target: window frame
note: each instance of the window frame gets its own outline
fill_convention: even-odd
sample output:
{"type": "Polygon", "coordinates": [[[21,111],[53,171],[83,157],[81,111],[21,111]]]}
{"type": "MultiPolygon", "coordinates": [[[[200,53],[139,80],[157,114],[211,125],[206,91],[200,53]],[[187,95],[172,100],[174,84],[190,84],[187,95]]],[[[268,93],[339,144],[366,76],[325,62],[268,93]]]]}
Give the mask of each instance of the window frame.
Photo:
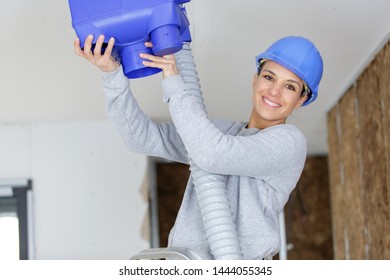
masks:
{"type": "Polygon", "coordinates": [[[12,197],[16,199],[16,214],[18,219],[19,227],[19,260],[25,260],[32,259],[32,241],[32,200],[31,196],[32,188],[32,181],[29,179],[0,179],[0,197],[12,197]]]}

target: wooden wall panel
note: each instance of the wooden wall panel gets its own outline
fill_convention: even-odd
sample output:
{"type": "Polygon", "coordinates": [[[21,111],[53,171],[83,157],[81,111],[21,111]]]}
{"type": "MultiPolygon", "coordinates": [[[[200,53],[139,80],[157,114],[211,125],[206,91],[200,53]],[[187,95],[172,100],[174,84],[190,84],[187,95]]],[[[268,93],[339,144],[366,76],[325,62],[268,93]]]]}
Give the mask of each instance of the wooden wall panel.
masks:
{"type": "Polygon", "coordinates": [[[346,257],[345,253],[344,222],[343,206],[344,204],[343,200],[344,198],[342,185],[341,181],[343,177],[340,158],[339,131],[339,106],[337,105],[332,109],[328,115],[328,135],[329,155],[328,159],[329,169],[330,196],[331,204],[332,226],[333,232],[333,243],[334,259],[345,259],[346,257]]]}
{"type": "Polygon", "coordinates": [[[356,87],[352,87],[345,95],[340,102],[339,108],[340,120],[341,147],[340,152],[340,161],[342,162],[344,174],[343,195],[344,205],[343,203],[344,215],[344,236],[346,244],[346,259],[365,259],[364,234],[364,219],[361,189],[362,189],[359,151],[360,149],[360,140],[359,142],[360,131],[358,122],[356,118],[357,114],[357,104],[356,87]]]}
{"type": "Polygon", "coordinates": [[[326,260],[333,259],[332,236],[332,230],[330,206],[328,160],[327,156],[311,156],[307,158],[303,172],[297,186],[291,194],[290,198],[285,207],[285,215],[287,242],[292,246],[287,255],[287,259],[298,260],[326,260]]]}
{"type": "MultiPolygon", "coordinates": [[[[387,193],[384,194],[385,198],[387,201],[388,211],[390,211],[390,150],[390,81],[389,83],[390,75],[390,41],[385,47],[383,51],[378,55],[378,65],[379,87],[379,91],[381,98],[382,102],[382,106],[383,126],[385,147],[386,167],[386,171],[387,193]]],[[[390,248],[390,233],[384,237],[384,245],[386,248],[390,248]]],[[[390,260],[390,250],[385,251],[385,258],[390,260]]],[[[390,213],[387,211],[388,222],[390,223],[390,213]]]]}
{"type": "Polygon", "coordinates": [[[329,148],[329,157],[332,164],[340,166],[339,170],[330,167],[330,172],[332,196],[332,209],[338,209],[337,211],[333,211],[333,228],[339,228],[344,227],[344,231],[334,229],[334,239],[339,244],[344,237],[345,255],[341,254],[338,246],[335,259],[390,259],[390,85],[389,81],[390,73],[390,43],[388,43],[378,54],[358,79],[355,86],[347,91],[343,97],[328,114],[329,148]],[[335,131],[334,125],[339,121],[339,130],[335,131]],[[336,215],[341,215],[344,217],[334,217],[336,215]]]}
{"type": "MultiPolygon", "coordinates": [[[[385,250],[381,233],[385,233],[385,226],[383,222],[387,220],[383,211],[386,206],[386,202],[384,199],[384,190],[387,188],[386,183],[386,171],[385,173],[386,161],[384,147],[384,142],[382,120],[381,97],[380,99],[379,90],[378,78],[375,71],[365,71],[362,75],[359,81],[358,93],[359,113],[359,122],[362,129],[361,140],[362,174],[365,212],[368,239],[366,244],[368,251],[368,259],[384,259],[384,250],[385,250]]],[[[370,69],[376,69],[374,64],[370,69]]]]}
{"type": "Polygon", "coordinates": [[[158,205],[159,236],[160,247],[166,247],[168,243],[168,238],[170,231],[173,226],[183,198],[184,192],[190,173],[188,165],[177,163],[168,163],[160,162],[162,163],[157,163],[156,168],[157,175],[156,179],[157,183],[158,205]]]}

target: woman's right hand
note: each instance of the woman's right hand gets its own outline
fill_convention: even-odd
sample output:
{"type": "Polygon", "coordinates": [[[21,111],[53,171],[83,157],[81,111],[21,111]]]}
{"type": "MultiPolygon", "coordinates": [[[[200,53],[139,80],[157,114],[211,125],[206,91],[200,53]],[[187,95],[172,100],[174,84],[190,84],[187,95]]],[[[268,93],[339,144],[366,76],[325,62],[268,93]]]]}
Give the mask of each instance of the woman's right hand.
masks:
{"type": "Polygon", "coordinates": [[[80,44],[80,39],[77,37],[74,41],[74,47],[76,55],[80,56],[84,58],[89,61],[97,67],[104,72],[112,72],[116,70],[120,65],[112,56],[112,52],[115,41],[116,40],[112,37],[109,39],[108,44],[103,54],[101,54],[102,46],[104,42],[104,35],[100,35],[97,40],[93,52],[92,49],[93,35],[88,35],[85,41],[83,50],[81,49],[80,44]]]}

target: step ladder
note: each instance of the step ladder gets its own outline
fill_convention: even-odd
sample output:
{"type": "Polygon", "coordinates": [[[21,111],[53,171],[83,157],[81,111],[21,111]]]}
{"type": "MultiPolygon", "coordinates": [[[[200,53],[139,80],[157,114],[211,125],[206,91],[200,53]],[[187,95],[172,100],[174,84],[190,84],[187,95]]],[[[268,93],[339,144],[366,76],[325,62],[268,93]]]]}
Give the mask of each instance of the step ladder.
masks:
{"type": "MultiPolygon", "coordinates": [[[[135,255],[130,258],[130,260],[201,260],[201,258],[193,251],[187,248],[179,247],[166,247],[162,248],[156,248],[146,249],[141,251],[135,255]]],[[[287,260],[287,246],[285,226],[285,221],[284,212],[282,211],[279,216],[280,235],[281,243],[281,247],[279,253],[279,260],[287,260]]],[[[263,260],[272,260],[273,256],[266,256],[263,260]]]]}
{"type": "Polygon", "coordinates": [[[146,249],[141,251],[135,255],[130,258],[130,260],[201,260],[201,258],[193,251],[187,248],[175,247],[171,247],[167,248],[156,248],[146,249]]]}

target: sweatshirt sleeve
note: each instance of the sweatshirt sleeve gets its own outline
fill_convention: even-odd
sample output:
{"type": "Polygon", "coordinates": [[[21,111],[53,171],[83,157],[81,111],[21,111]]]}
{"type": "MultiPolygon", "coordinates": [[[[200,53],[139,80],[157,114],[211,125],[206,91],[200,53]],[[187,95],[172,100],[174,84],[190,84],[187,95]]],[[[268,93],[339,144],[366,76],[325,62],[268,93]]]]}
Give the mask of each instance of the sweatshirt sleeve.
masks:
{"type": "Polygon", "coordinates": [[[249,136],[235,136],[221,132],[209,119],[206,112],[192,55],[190,48],[185,48],[176,55],[180,75],[172,76],[164,79],[162,83],[164,95],[163,100],[169,103],[169,108],[172,119],[188,153],[196,165],[207,172],[231,175],[254,176],[270,176],[283,173],[292,166],[296,165],[298,171],[302,168],[306,157],[306,141],[304,136],[296,127],[289,125],[280,125],[268,128],[249,136]]]}
{"type": "Polygon", "coordinates": [[[149,155],[161,157],[171,160],[187,163],[187,154],[184,146],[173,124],[171,123],[155,123],[142,111],[132,93],[130,89],[130,83],[127,77],[123,75],[122,66],[115,71],[110,73],[103,73],[103,81],[104,91],[106,98],[106,107],[108,115],[125,145],[132,151],[149,155]]]}

